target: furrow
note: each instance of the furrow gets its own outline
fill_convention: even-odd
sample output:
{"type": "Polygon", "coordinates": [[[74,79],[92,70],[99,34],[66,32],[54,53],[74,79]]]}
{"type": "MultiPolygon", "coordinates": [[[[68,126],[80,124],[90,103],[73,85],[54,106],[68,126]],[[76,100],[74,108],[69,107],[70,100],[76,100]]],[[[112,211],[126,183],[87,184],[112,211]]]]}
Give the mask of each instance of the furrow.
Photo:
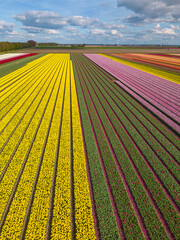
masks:
{"type": "Polygon", "coordinates": [[[72,144],[73,150],[73,166],[74,188],[75,220],[76,232],[76,240],[80,239],[85,238],[95,239],[94,220],[93,219],[91,202],[89,189],[89,185],[87,176],[85,156],[84,152],[82,135],[81,132],[80,118],[78,114],[79,112],[78,108],[77,97],[74,78],[72,64],[70,61],[71,77],[71,89],[72,119],[72,134],[73,146],[72,144]]]}
{"type": "MultiPolygon", "coordinates": [[[[137,129],[134,124],[137,122],[135,121],[133,121],[132,116],[131,114],[128,118],[128,116],[126,112],[126,111],[122,110],[118,107],[117,103],[113,101],[112,96],[112,92],[111,95],[107,92],[108,91],[104,89],[104,85],[103,87],[101,83],[101,86],[107,95],[119,109],[123,115],[128,119],[125,120],[129,121],[136,130],[140,135],[153,152],[159,159],[168,172],[171,176],[173,178],[174,178],[178,185],[179,178],[178,181],[175,176],[179,177],[178,176],[177,171],[173,173],[176,175],[174,176],[167,166],[167,164],[168,163],[169,165],[169,162],[165,161],[168,162],[165,164],[164,162],[164,158],[163,160],[160,155],[161,154],[157,155],[159,153],[155,152],[158,150],[156,149],[154,150],[147,140],[144,137],[139,131],[140,128],[141,131],[142,127],[141,125],[139,129],[137,129]]],[[[169,161],[170,161],[174,160],[176,164],[176,166],[171,166],[174,168],[174,172],[176,167],[177,169],[179,166],[179,165],[173,157],[172,158],[172,159],[170,158],[169,157],[169,161]]],[[[166,154],[169,154],[166,151],[166,150],[163,146],[163,150],[164,149],[166,154]]],[[[91,71],[91,73],[95,78],[95,76],[91,71]]],[[[99,84],[100,82],[100,78],[98,82],[99,84]]],[[[120,104],[122,104],[124,105],[121,101],[120,104]]],[[[106,103],[110,106],[108,103],[108,102],[106,103]]],[[[104,94],[101,95],[104,96],[104,94]]],[[[114,114],[116,114],[115,111],[114,114]]],[[[157,144],[156,142],[155,146],[157,144]]],[[[110,108],[112,109],[111,106],[110,108]]],[[[119,119],[118,116],[117,118],[119,119]]],[[[149,132],[148,129],[147,131],[149,132]]],[[[126,108],[124,109],[126,110],[126,108]]],[[[172,156],[168,156],[170,157],[172,156]]],[[[97,75],[97,72],[96,73],[97,75]]],[[[97,87],[97,84],[96,85],[97,87]]],[[[134,117],[134,114],[133,115],[134,117]]],[[[145,129],[145,126],[144,127],[145,129]]],[[[166,156],[167,158],[167,155],[166,156]]]]}
{"type": "MultiPolygon", "coordinates": [[[[6,206],[4,210],[4,212],[2,212],[2,208],[4,204],[5,203],[1,202],[2,203],[3,203],[1,206],[1,210],[2,216],[0,226],[1,232],[9,210],[14,197],[16,191],[20,180],[27,162],[28,159],[32,148],[34,144],[36,137],[38,133],[38,131],[42,121],[46,110],[50,99],[52,94],[53,88],[54,90],[55,83],[54,83],[51,91],[46,103],[45,108],[44,106],[43,111],[41,117],[39,121],[32,139],[28,148],[28,152],[27,150],[26,155],[23,162],[15,183],[14,182],[14,187],[12,188],[10,196],[6,204],[6,206]]],[[[3,188],[3,185],[5,184],[1,184],[1,193],[3,188]]],[[[8,184],[8,180],[7,182],[6,179],[4,183],[8,184]]],[[[8,193],[7,191],[6,195],[8,193]]],[[[13,174],[12,176],[14,177],[13,174]]],[[[1,238],[1,234],[0,236],[1,238]]]]}
{"type": "Polygon", "coordinates": [[[73,64],[76,83],[76,87],[78,95],[80,110],[82,121],[84,136],[89,168],[93,191],[93,195],[95,203],[95,209],[97,218],[97,222],[98,226],[97,226],[95,222],[95,228],[97,227],[99,231],[100,237],[98,236],[96,228],[96,233],[97,239],[109,238],[120,239],[117,226],[115,217],[113,213],[113,209],[107,187],[105,178],[101,164],[103,165],[103,161],[100,161],[100,156],[98,152],[98,148],[97,141],[94,137],[92,126],[88,113],[86,103],[85,105],[83,93],[81,89],[75,61],[76,58],[72,55],[73,64]]]}
{"type": "MultiPolygon", "coordinates": [[[[39,74],[39,76],[42,76],[38,73],[40,72],[40,70],[42,70],[47,66],[43,65],[41,69],[40,67],[39,71],[34,72],[37,73],[35,76],[34,74],[32,79],[30,74],[29,76],[28,74],[27,78],[23,79],[22,82],[23,82],[21,86],[22,86],[22,88],[18,87],[14,90],[13,90],[11,94],[6,97],[1,104],[2,108],[1,106],[0,112],[1,111],[10,104],[12,100],[15,101],[15,99],[20,93],[20,96],[23,96],[24,95],[24,91],[23,90],[27,88],[25,87],[28,87],[28,89],[25,93],[29,90],[32,85],[36,83],[38,75],[39,74]],[[29,82],[27,81],[28,77],[30,81],[29,82]],[[33,84],[33,80],[33,79],[35,80],[33,84]],[[25,86],[26,81],[27,83],[25,86]],[[28,86],[29,85],[31,84],[31,86],[28,86]],[[17,94],[16,92],[17,89],[17,94]]],[[[20,97],[19,97],[20,99],[22,98],[20,97]]]]}
{"type": "MultiPolygon", "coordinates": [[[[6,138],[8,134],[9,136],[8,138],[1,149],[0,151],[1,153],[3,149],[19,125],[28,111],[29,109],[32,105],[39,95],[39,94],[43,88],[48,79],[48,76],[44,82],[42,78],[40,82],[38,82],[38,88],[37,86],[36,90],[39,89],[36,95],[35,91],[34,91],[29,95],[28,99],[31,95],[31,98],[34,94],[36,96],[31,100],[33,101],[29,101],[30,103],[31,104],[27,103],[27,99],[24,103],[10,119],[6,124],[2,130],[1,130],[0,134],[2,139],[4,138],[3,136],[4,134],[5,138],[6,138]],[[17,114],[19,110],[24,115],[20,116],[17,114]],[[27,104],[27,108],[23,109],[23,105],[26,103],[27,104]],[[16,117],[15,119],[14,119],[15,115],[16,117]],[[10,136],[9,134],[11,132],[10,136]],[[42,82],[42,87],[41,85],[42,82]],[[13,119],[13,122],[10,121],[12,121],[13,119]],[[24,114],[23,112],[24,110],[24,114]],[[10,127],[9,125],[10,123],[10,127]],[[14,127],[14,129],[12,128],[14,127]],[[17,121],[16,119],[17,118],[17,121]],[[13,132],[12,130],[13,129],[13,132]]],[[[51,74],[52,68],[48,70],[51,74]]],[[[45,74],[49,73],[47,72],[47,70],[45,74]]]]}
{"type": "MultiPolygon", "coordinates": [[[[28,130],[28,128],[34,118],[34,116],[39,108],[40,105],[51,83],[51,81],[50,81],[45,85],[47,85],[44,91],[45,92],[43,92],[37,96],[37,100],[37,102],[39,97],[40,99],[40,101],[36,103],[37,105],[33,106],[31,106],[35,108],[35,112],[34,110],[31,116],[31,109],[29,110],[29,114],[27,114],[25,120],[24,118],[20,126],[19,123],[15,128],[17,127],[16,134],[14,134],[12,138],[6,139],[8,140],[4,143],[6,144],[1,150],[1,158],[3,158],[3,163],[1,166],[1,170],[3,169],[0,180],[1,178],[1,181],[9,165],[15,154],[25,135],[28,130]],[[25,127],[23,130],[23,135],[22,132],[21,125],[25,127]],[[14,149],[14,142],[17,142],[17,144],[14,149]],[[12,153],[10,156],[9,160],[8,161],[9,154],[11,151],[12,153]],[[26,121],[26,122],[23,121],[27,120],[26,121]],[[4,170],[3,168],[4,166],[4,170]]],[[[7,128],[7,133],[5,130],[5,138],[6,136],[6,135],[9,131],[7,128]]],[[[48,74],[46,81],[48,81],[48,74]]],[[[2,139],[3,141],[3,138],[2,139]]]]}
{"type": "Polygon", "coordinates": [[[55,84],[53,92],[51,97],[51,101],[47,109],[47,113],[46,124],[47,128],[45,128],[46,134],[40,156],[35,178],[32,189],[31,195],[28,201],[27,198],[28,205],[26,211],[26,215],[24,219],[23,227],[20,239],[30,239],[34,238],[38,239],[42,238],[44,239],[46,235],[46,228],[47,222],[50,197],[51,181],[53,173],[53,169],[57,144],[56,140],[58,135],[58,128],[57,124],[59,121],[59,117],[60,111],[56,108],[59,100],[59,96],[61,100],[61,96],[62,92],[64,83],[62,79],[64,68],[63,69],[64,63],[61,67],[60,63],[53,77],[55,84]],[[38,227],[41,226],[41,228],[38,227]]]}
{"type": "MultiPolygon", "coordinates": [[[[15,97],[10,101],[10,104],[5,106],[5,109],[3,107],[1,110],[1,118],[1,122],[6,122],[6,118],[7,114],[11,115],[11,111],[14,107],[15,106],[20,105],[21,102],[22,102],[22,106],[26,101],[26,95],[30,94],[28,93],[30,92],[32,87],[36,86],[38,78],[42,78],[43,72],[41,76],[41,74],[40,71],[36,71],[36,74],[34,74],[34,72],[31,73],[33,77],[32,79],[30,74],[30,77],[29,75],[27,76],[30,80],[30,81],[25,87],[23,92],[21,88],[20,95],[20,96],[15,97]],[[30,84],[29,88],[26,89],[26,87],[30,84]],[[20,103],[19,104],[20,99],[21,101],[20,103]],[[3,111],[2,111],[3,109],[5,110],[3,111]]],[[[26,81],[28,79],[25,79],[25,83],[26,81]]],[[[27,100],[28,98],[28,96],[27,95],[27,100]]],[[[46,65],[43,66],[46,67],[46,65]]],[[[19,92],[19,89],[18,90],[19,92]]]]}
{"type": "MultiPolygon", "coordinates": [[[[91,80],[91,82],[92,82],[92,81],[91,80]]],[[[104,95],[103,94],[103,96],[104,96],[104,95]]],[[[119,138],[119,140],[120,140],[120,139],[119,138]]],[[[132,139],[131,138],[131,140],[132,140],[132,139]]]]}
{"type": "MultiPolygon", "coordinates": [[[[120,209],[117,208],[117,201],[116,196],[114,200],[114,193],[112,187],[111,187],[112,182],[111,178],[113,177],[110,175],[109,174],[109,170],[107,170],[107,167],[105,162],[104,164],[105,159],[102,156],[103,153],[99,146],[96,147],[98,147],[98,151],[100,156],[101,163],[106,180],[107,185],[111,200],[118,227],[120,235],[123,239],[123,237],[125,238],[124,232],[122,225],[122,221],[119,217],[119,213],[120,209]],[[111,182],[111,183],[109,183],[109,179],[111,182]]],[[[86,98],[88,93],[85,95],[85,89],[81,91],[83,91],[84,99],[86,106],[87,107],[91,123],[91,126],[95,135],[96,142],[97,146],[99,144],[101,146],[100,140],[97,137],[97,125],[95,129],[94,126],[91,114],[92,110],[89,109],[90,106],[88,107],[86,98]]],[[[98,118],[98,124],[100,124],[99,130],[101,127],[103,130],[103,126],[99,120],[98,118]]],[[[108,141],[107,136],[105,133],[105,138],[108,143],[108,141]]],[[[91,99],[91,104],[93,104],[92,100],[91,99]]],[[[96,111],[96,114],[94,115],[98,116],[96,111]]],[[[132,218],[134,222],[136,220],[132,218]]],[[[110,156],[108,158],[110,161],[110,156]]],[[[126,199],[127,203],[129,202],[126,199]]],[[[109,148],[110,148],[109,144],[108,147],[109,148]]],[[[107,148],[105,148],[106,150],[107,152],[107,148]]],[[[109,153],[112,154],[112,152],[109,153]]],[[[83,84],[84,86],[84,81],[83,84]]],[[[113,160],[114,161],[114,157],[113,160]]],[[[114,164],[116,163],[112,163],[114,164]]],[[[82,78],[83,80],[83,77],[82,78]]],[[[94,107],[93,108],[94,110],[94,107]]],[[[113,155],[112,156],[113,158],[113,155]]],[[[124,190],[125,192],[125,189],[124,190]]]]}
{"type": "Polygon", "coordinates": [[[52,229],[51,231],[52,225],[53,212],[54,204],[55,192],[56,180],[58,164],[59,157],[60,141],[61,134],[62,122],[63,113],[64,105],[65,93],[66,85],[64,85],[62,105],[60,107],[60,101],[59,103],[59,107],[61,114],[60,113],[60,118],[58,134],[56,149],[56,152],[54,165],[52,181],[50,196],[49,210],[48,214],[48,218],[46,228],[46,234],[45,238],[46,240],[50,240],[51,239],[51,235],[52,229]]]}

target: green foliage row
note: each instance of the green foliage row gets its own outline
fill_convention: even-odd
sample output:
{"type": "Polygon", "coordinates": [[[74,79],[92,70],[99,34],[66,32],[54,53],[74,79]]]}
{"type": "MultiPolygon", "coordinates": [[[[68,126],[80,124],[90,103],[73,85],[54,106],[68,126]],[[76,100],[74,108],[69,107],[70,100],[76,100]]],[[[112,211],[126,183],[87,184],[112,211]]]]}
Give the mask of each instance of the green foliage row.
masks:
{"type": "MultiPolygon", "coordinates": [[[[130,157],[138,170],[143,180],[148,187],[150,193],[167,222],[174,235],[177,235],[178,227],[177,223],[172,225],[174,219],[174,215],[173,213],[175,210],[171,202],[166,196],[158,182],[155,178],[154,173],[150,171],[141,155],[142,153],[154,170],[155,173],[166,187],[176,203],[178,204],[177,190],[178,186],[172,177],[170,177],[168,172],[161,162],[160,159],[168,165],[170,161],[172,161],[171,170],[174,170],[174,177],[178,174],[174,163],[170,157],[165,153],[163,148],[155,143],[155,139],[148,141],[151,136],[147,131],[144,131],[143,126],[139,124],[135,118],[133,120],[133,114],[129,115],[128,111],[117,98],[113,103],[111,98],[113,95],[108,86],[104,89],[105,82],[102,76],[97,78],[95,76],[97,76],[98,70],[94,69],[94,77],[93,74],[93,70],[89,71],[90,80],[88,88],[91,93],[91,95],[102,122],[105,128],[111,143],[117,156],[121,158],[123,154],[123,149],[120,150],[121,145],[118,145],[118,140],[113,131],[108,123],[108,119],[102,110],[102,106],[103,106],[118,134],[128,152],[130,157]],[[131,137],[130,139],[125,131],[124,131],[117,118],[115,117],[114,112],[120,117],[122,123],[129,134],[131,137]],[[137,145],[141,152],[137,151],[131,139],[132,138],[137,145]],[[114,111],[109,107],[107,102],[110,104],[114,111]],[[135,123],[136,128],[131,124],[135,123]],[[94,91],[91,89],[93,84],[94,91]],[[98,95],[99,101],[97,99],[96,94],[98,95]],[[141,131],[142,135],[137,132],[141,131]],[[132,118],[132,122],[128,121],[132,118]],[[146,141],[141,137],[143,136],[146,140],[146,141]],[[117,106],[116,102],[120,103],[117,106]],[[123,115],[127,114],[127,117],[123,115]],[[150,148],[154,148],[154,151],[150,148]]],[[[162,237],[163,235],[164,229],[158,219],[158,215],[155,214],[153,207],[151,207],[152,203],[148,203],[149,199],[145,194],[143,197],[143,187],[140,183],[138,177],[134,171],[130,163],[128,163],[129,159],[125,156],[123,160],[119,160],[129,186],[135,199],[139,210],[142,216],[146,226],[152,238],[156,236],[162,237]],[[136,192],[141,192],[140,199],[136,192]],[[149,215],[147,218],[147,211],[149,211],[149,215]],[[152,225],[148,223],[151,221],[152,225]]],[[[88,77],[84,75],[85,82],[87,82],[88,77]]],[[[88,72],[87,66],[84,72],[88,72]]]]}
{"type": "Polygon", "coordinates": [[[74,73],[79,104],[82,122],[85,143],[91,178],[92,183],[93,187],[93,194],[98,222],[100,234],[101,239],[120,239],[113,211],[104,176],[98,152],[97,146],[95,141],[93,132],[91,126],[90,120],[88,114],[88,110],[85,103],[83,93],[81,86],[80,72],[76,63],[78,59],[73,55],[71,57],[73,61],[74,73]]]}
{"type": "MultiPolygon", "coordinates": [[[[132,240],[134,236],[138,236],[139,239],[144,239],[138,223],[136,215],[133,209],[131,204],[120,174],[117,168],[117,164],[116,163],[112,152],[111,147],[108,142],[107,138],[103,130],[99,119],[96,113],[95,108],[97,109],[99,116],[103,118],[103,125],[107,131],[108,126],[106,119],[106,117],[102,112],[102,108],[97,108],[96,104],[97,104],[96,96],[94,96],[91,91],[90,96],[89,95],[90,87],[87,88],[85,84],[88,84],[88,80],[91,81],[91,75],[85,75],[85,70],[82,66],[86,64],[79,61],[79,64],[81,64],[81,70],[82,77],[85,81],[81,80],[86,103],[88,107],[88,110],[93,126],[103,161],[108,178],[115,203],[120,217],[123,230],[125,234],[125,237],[132,240]],[[95,106],[92,105],[92,101],[90,97],[93,97],[93,101],[95,106]]],[[[110,135],[111,135],[113,139],[116,138],[114,131],[111,129],[110,135]]],[[[116,239],[116,234],[115,236],[112,228],[109,233],[116,239]]],[[[119,147],[119,142],[117,146],[119,147]]],[[[113,142],[116,143],[118,142],[113,142]]]]}

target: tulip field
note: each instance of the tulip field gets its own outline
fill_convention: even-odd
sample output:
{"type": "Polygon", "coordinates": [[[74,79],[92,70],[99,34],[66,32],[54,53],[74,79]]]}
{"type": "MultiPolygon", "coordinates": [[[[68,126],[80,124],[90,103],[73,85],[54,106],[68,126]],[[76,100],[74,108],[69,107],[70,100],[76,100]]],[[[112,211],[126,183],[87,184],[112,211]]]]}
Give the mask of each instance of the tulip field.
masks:
{"type": "Polygon", "coordinates": [[[0,65],[6,63],[14,61],[20,59],[36,55],[35,53],[28,53],[30,54],[26,53],[11,53],[7,54],[4,54],[0,55],[0,65]]]}
{"type": "Polygon", "coordinates": [[[86,54],[90,59],[117,78],[116,83],[128,92],[139,101],[160,118],[167,124],[180,134],[180,88],[177,84],[158,77],[156,77],[120,63],[113,61],[106,57],[95,54],[86,54]]]}
{"type": "MultiPolygon", "coordinates": [[[[180,83],[180,70],[173,68],[171,68],[171,65],[165,66],[163,65],[165,64],[158,64],[157,60],[150,63],[151,62],[140,61],[144,58],[138,59],[136,57],[135,59],[133,54],[111,54],[107,55],[103,55],[113,60],[124,64],[135,68],[140,70],[168,80],[176,83],[180,83]]],[[[174,58],[178,61],[180,60],[179,56],[173,55],[166,55],[166,60],[168,57],[168,61],[174,58]]],[[[154,58],[156,59],[156,55],[157,55],[157,57],[161,54],[154,54],[154,58]]],[[[147,56],[149,55],[147,54],[146,54],[147,56]]]]}
{"type": "Polygon", "coordinates": [[[180,146],[180,85],[176,82],[140,70],[117,61],[108,56],[97,54],[70,54],[46,54],[7,74],[0,78],[0,240],[67,239],[87,240],[104,239],[148,239],[180,239],[180,156],[179,152],[180,146]]]}
{"type": "Polygon", "coordinates": [[[141,63],[147,65],[153,66],[168,70],[174,71],[179,73],[180,71],[180,56],[178,55],[160,54],[138,54],[131,54],[133,53],[127,54],[109,54],[113,57],[121,58],[129,60],[137,63],[141,63]]]}
{"type": "Polygon", "coordinates": [[[178,70],[180,70],[180,58],[179,56],[173,57],[171,55],[153,54],[128,54],[127,56],[134,59],[135,60],[144,62],[150,64],[159,65],[157,66],[162,66],[178,70]]]}

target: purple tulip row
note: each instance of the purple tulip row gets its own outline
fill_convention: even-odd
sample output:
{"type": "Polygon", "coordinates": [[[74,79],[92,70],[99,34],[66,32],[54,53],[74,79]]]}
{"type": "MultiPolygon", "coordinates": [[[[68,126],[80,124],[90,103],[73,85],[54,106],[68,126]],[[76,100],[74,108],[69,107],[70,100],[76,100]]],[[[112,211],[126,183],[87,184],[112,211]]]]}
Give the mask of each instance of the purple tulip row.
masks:
{"type": "Polygon", "coordinates": [[[96,54],[86,54],[84,55],[94,62],[112,75],[117,79],[116,83],[137,100],[162,120],[173,129],[180,134],[180,126],[179,128],[180,120],[180,86],[175,83],[139,70],[112,60],[103,56],[96,54]]]}

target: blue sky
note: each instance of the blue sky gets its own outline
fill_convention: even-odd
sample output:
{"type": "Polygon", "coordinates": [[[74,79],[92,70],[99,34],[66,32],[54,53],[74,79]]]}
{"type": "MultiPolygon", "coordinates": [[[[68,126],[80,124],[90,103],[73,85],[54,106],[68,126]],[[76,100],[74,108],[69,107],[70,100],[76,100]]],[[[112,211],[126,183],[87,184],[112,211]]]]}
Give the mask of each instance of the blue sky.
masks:
{"type": "Polygon", "coordinates": [[[0,2],[0,7],[1,11],[0,18],[0,41],[26,41],[32,39],[38,42],[76,43],[97,44],[127,44],[180,44],[180,0],[92,0],[62,0],[5,0],[0,2]]]}

